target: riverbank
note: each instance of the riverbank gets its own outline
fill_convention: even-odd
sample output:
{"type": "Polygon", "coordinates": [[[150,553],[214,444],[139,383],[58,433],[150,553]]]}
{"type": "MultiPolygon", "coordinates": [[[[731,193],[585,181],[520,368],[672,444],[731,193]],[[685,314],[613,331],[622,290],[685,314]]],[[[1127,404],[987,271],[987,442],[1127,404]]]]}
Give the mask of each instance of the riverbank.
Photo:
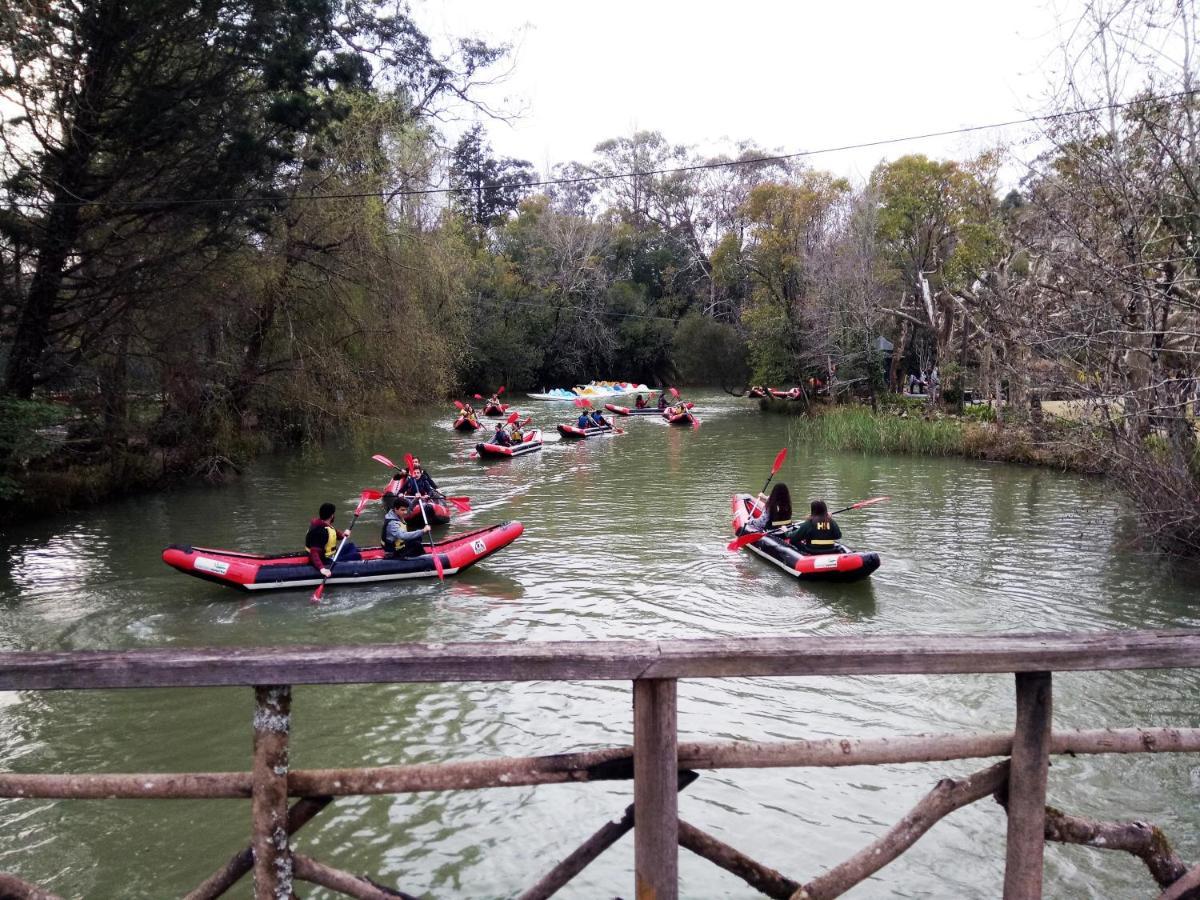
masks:
{"type": "Polygon", "coordinates": [[[798,442],[830,450],[886,454],[890,453],[937,457],[957,457],[1044,466],[1087,474],[1103,474],[1099,459],[1076,440],[1073,425],[1051,419],[1041,424],[996,424],[984,410],[962,416],[937,409],[917,409],[910,405],[882,405],[877,413],[865,406],[812,406],[805,416],[798,404],[766,399],[759,404],[764,411],[795,416],[789,431],[798,442]]]}

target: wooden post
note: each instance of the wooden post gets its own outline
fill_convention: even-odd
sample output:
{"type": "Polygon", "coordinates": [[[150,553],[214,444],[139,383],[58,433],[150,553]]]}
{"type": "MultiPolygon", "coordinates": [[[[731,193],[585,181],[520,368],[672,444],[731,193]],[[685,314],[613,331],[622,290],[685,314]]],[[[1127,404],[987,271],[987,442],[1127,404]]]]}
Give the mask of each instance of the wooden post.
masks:
{"type": "Polygon", "coordinates": [[[1016,674],[1016,724],[1009,780],[1006,864],[1003,897],[1007,900],[1040,900],[1042,893],[1046,794],[1051,732],[1052,700],[1052,680],[1049,671],[1016,674]]]}
{"type": "Polygon", "coordinates": [[[633,682],[634,726],[635,892],[637,900],[674,900],[678,897],[677,706],[676,681],[672,679],[640,679],[633,682]]]}
{"type": "Polygon", "coordinates": [[[252,834],[251,845],[254,857],[254,900],[291,900],[293,884],[293,868],[288,839],[288,785],[291,687],[287,685],[255,686],[256,704],[254,718],[254,753],[252,776],[252,834]]]}

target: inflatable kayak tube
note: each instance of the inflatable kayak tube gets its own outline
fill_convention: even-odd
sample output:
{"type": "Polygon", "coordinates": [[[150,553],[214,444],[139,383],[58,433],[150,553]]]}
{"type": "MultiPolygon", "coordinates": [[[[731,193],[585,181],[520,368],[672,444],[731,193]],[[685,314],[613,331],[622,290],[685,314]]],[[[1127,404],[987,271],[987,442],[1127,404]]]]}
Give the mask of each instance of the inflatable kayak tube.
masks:
{"type": "Polygon", "coordinates": [[[802,396],[801,388],[794,387],[786,391],[784,391],[772,388],[768,389],[771,396],[777,399],[790,400],[799,400],[802,396]]]}
{"type": "MultiPolygon", "coordinates": [[[[852,551],[837,543],[835,552],[817,554],[801,553],[784,540],[769,535],[756,542],[747,544],[744,548],[777,566],[798,579],[808,581],[852,582],[867,578],[881,565],[878,553],[852,551]]],[[[748,494],[734,494],[732,501],[734,534],[739,534],[749,518],[749,507],[753,499],[748,494]]]]}
{"type": "Polygon", "coordinates": [[[605,409],[617,415],[626,416],[648,416],[659,415],[660,411],[656,407],[650,406],[642,408],[620,406],[613,404],[605,404],[605,409]]]}
{"type": "MultiPolygon", "coordinates": [[[[172,544],[162,552],[163,561],[183,573],[219,584],[248,591],[313,588],[321,584],[322,578],[309,561],[307,554],[262,555],[172,544]]],[[[381,546],[362,550],[363,560],[336,563],[333,567],[328,585],[355,585],[405,579],[436,578],[438,572],[427,547],[423,555],[407,559],[388,558],[381,546]]],[[[460,535],[437,544],[436,550],[446,576],[457,574],[512,543],[523,532],[523,524],[514,520],[460,535]]]]}
{"type": "Polygon", "coordinates": [[[483,442],[476,445],[476,451],[480,458],[509,458],[524,455],[541,450],[543,445],[543,439],[541,430],[535,429],[525,434],[521,443],[508,446],[503,446],[487,442],[483,442]]]}
{"type": "Polygon", "coordinates": [[[584,439],[600,435],[611,434],[614,430],[612,426],[600,427],[580,428],[574,425],[565,425],[561,424],[557,426],[557,430],[564,439],[584,439]]]}
{"type": "Polygon", "coordinates": [[[499,406],[489,403],[484,406],[483,413],[484,416],[496,416],[496,417],[504,415],[509,408],[509,404],[500,404],[499,406]]]}
{"type": "Polygon", "coordinates": [[[662,416],[670,425],[689,426],[693,425],[695,420],[690,411],[685,411],[680,414],[674,414],[669,411],[663,411],[662,416]]]}
{"type": "Polygon", "coordinates": [[[452,427],[456,430],[469,432],[476,430],[479,426],[478,422],[470,419],[464,416],[459,416],[454,422],[452,427]]]}
{"type": "Polygon", "coordinates": [[[752,399],[761,398],[765,398],[767,394],[766,390],[758,386],[750,388],[746,395],[747,397],[752,399]]]}
{"type": "Polygon", "coordinates": [[[420,506],[414,505],[406,514],[404,518],[405,523],[411,527],[424,526],[426,517],[430,526],[439,525],[445,525],[450,522],[454,509],[451,505],[435,500],[424,500],[425,514],[423,518],[420,506]]]}

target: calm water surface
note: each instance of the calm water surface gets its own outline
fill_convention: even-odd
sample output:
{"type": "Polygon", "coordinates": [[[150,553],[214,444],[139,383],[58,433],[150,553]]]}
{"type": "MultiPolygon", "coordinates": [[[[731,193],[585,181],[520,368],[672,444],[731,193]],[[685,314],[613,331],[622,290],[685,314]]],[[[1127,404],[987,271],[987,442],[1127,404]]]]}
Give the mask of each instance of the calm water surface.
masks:
{"type": "MultiPolygon", "coordinates": [[[[0,535],[0,646],[9,651],[421,641],[558,640],[766,635],[939,633],[1198,627],[1197,577],[1133,549],[1117,496],[1103,483],[1041,470],[972,462],[854,455],[830,458],[794,445],[787,420],[721,394],[698,394],[701,429],[671,428],[654,419],[624,421],[627,434],[576,444],[549,443],[541,454],[487,464],[468,458],[474,439],[451,432],[447,410],[397,420],[387,436],[321,453],[260,459],[234,487],[148,496],[8,529],[0,535]],[[318,504],[331,499],[348,512],[362,487],[381,487],[389,476],[371,454],[416,451],[447,492],[471,496],[475,510],[453,529],[519,518],[527,531],[512,547],[448,581],[330,590],[315,609],[304,592],[252,597],[177,574],[159,561],[171,541],[265,551],[297,547],[318,504]],[[885,493],[892,501],[838,519],[850,545],[880,551],[884,565],[867,584],[802,586],[749,554],[728,554],[730,491],[760,489],[781,446],[792,448],[782,473],[799,505],[817,495],[838,506],[885,493]]],[[[631,801],[632,784],[600,784],[338,800],[297,837],[297,848],[342,869],[366,873],[420,896],[513,897],[631,801]]],[[[297,687],[294,693],[292,763],[298,768],[393,764],[579,751],[632,741],[628,683],[297,687]]],[[[192,888],[247,841],[250,808],[245,801],[0,801],[0,867],[68,897],[166,898],[192,888]]],[[[253,694],[248,688],[187,691],[0,693],[0,767],[19,772],[247,770],[253,694]]],[[[928,677],[690,680],[679,685],[680,740],[766,740],[1009,729],[1013,718],[1012,676],[928,677]]],[[[805,880],[848,856],[894,823],[940,778],[985,767],[969,762],[844,769],[705,772],[680,798],[680,816],[797,880],[805,880]]],[[[1050,803],[1081,816],[1152,821],[1165,829],[1186,861],[1200,859],[1200,763],[1193,757],[1055,759],[1050,776],[1050,803]]],[[[991,898],[1001,893],[1005,821],[998,807],[988,800],[957,812],[852,896],[991,898]]],[[[1054,697],[1057,728],[1200,724],[1197,672],[1059,675],[1054,697]]],[[[1054,846],[1047,851],[1047,897],[1152,896],[1153,885],[1141,864],[1128,855],[1054,846]]],[[[584,872],[561,896],[583,898],[632,895],[632,839],[627,837],[584,872]]],[[[757,897],[733,877],[684,851],[680,861],[684,897],[757,897]]],[[[527,401],[543,423],[566,419],[568,406],[527,401]]],[[[376,539],[381,515],[372,509],[355,532],[362,544],[376,539]]]]}

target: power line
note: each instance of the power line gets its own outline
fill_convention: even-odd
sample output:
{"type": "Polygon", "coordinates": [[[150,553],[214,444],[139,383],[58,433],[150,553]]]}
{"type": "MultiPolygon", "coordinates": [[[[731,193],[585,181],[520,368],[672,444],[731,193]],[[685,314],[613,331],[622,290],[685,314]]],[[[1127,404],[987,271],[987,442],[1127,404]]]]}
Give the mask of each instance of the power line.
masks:
{"type": "MultiPolygon", "coordinates": [[[[1061,120],[1072,117],[1122,109],[1150,102],[1168,102],[1197,95],[1200,88],[1164,95],[1157,95],[1121,102],[1008,121],[924,133],[777,155],[770,155],[734,160],[713,161],[678,167],[540,180],[524,183],[519,189],[604,182],[628,178],[648,177],[787,161],[832,153],[866,149],[913,141],[967,134],[994,129],[1061,120]]],[[[212,198],[122,200],[82,200],[61,202],[63,206],[83,206],[105,205],[121,207],[222,204],[265,205],[332,200],[413,197],[472,193],[476,188],[428,187],[408,190],[351,192],[282,197],[212,198]]]]}

